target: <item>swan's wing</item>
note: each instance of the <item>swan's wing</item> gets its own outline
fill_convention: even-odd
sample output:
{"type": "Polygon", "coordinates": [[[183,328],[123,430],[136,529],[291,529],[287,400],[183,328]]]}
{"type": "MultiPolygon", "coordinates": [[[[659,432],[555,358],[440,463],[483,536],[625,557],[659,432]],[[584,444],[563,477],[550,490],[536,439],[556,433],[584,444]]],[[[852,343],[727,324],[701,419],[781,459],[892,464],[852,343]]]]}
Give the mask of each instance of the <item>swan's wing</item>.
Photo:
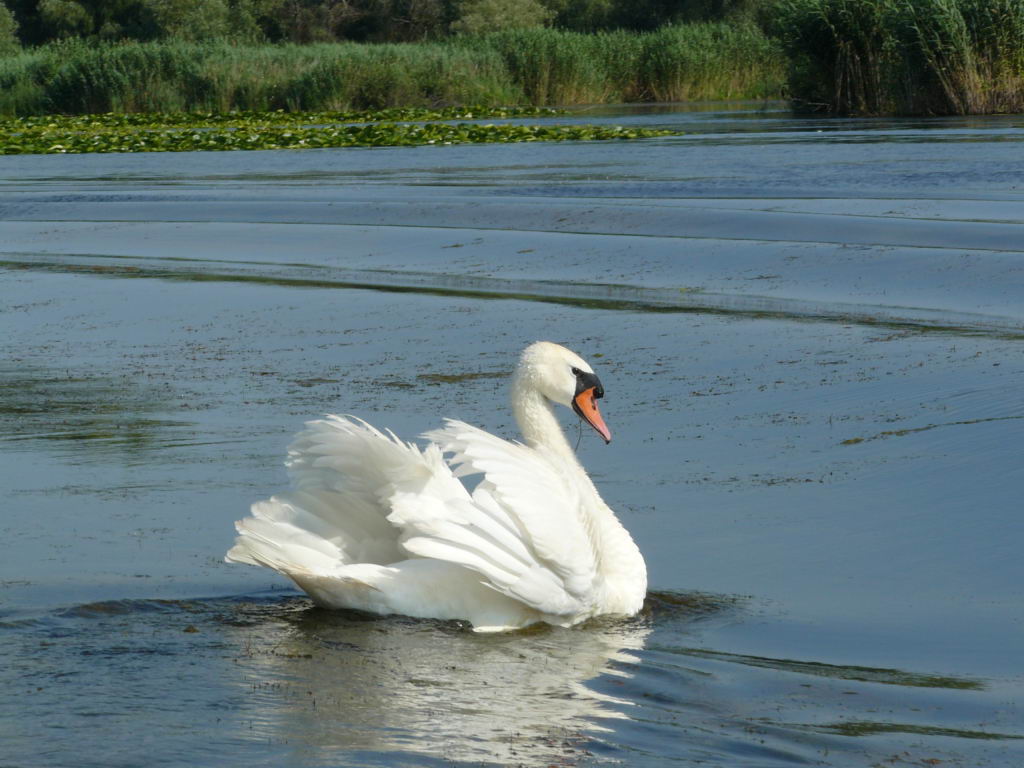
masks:
{"type": "Polygon", "coordinates": [[[260,563],[287,572],[286,564],[322,574],[331,573],[331,566],[359,563],[388,564],[406,557],[399,544],[400,531],[387,518],[391,511],[390,500],[398,486],[430,493],[431,485],[440,482],[449,492],[453,484],[465,494],[460,483],[450,476],[433,478],[418,448],[353,417],[335,416],[308,422],[289,447],[287,465],[293,490],[252,506],[252,516],[236,523],[240,536],[227,558],[232,561],[260,563]]]}
{"type": "Polygon", "coordinates": [[[580,616],[590,605],[597,566],[590,535],[582,521],[580,491],[569,468],[556,457],[504,440],[454,420],[430,436],[438,442],[423,450],[351,417],[332,416],[308,423],[289,448],[288,466],[293,490],[252,506],[252,516],[235,524],[240,534],[227,559],[263,565],[296,577],[339,578],[354,564],[391,564],[411,556],[436,559],[467,568],[479,575],[481,583],[541,613],[556,616],[580,616]],[[472,495],[455,475],[485,474],[472,495]],[[444,459],[441,449],[455,453],[456,474],[444,459]]]}
{"type": "Polygon", "coordinates": [[[402,547],[414,554],[458,563],[479,572],[493,588],[547,615],[580,615],[592,602],[597,570],[596,556],[582,510],[586,489],[579,486],[578,471],[553,454],[510,442],[463,423],[449,420],[445,428],[424,435],[436,443],[422,454],[435,474],[452,474],[442,460],[441,450],[455,454],[450,462],[460,476],[482,473],[484,477],[471,496],[452,494],[445,499],[398,491],[393,499],[390,520],[403,527],[402,547]]]}

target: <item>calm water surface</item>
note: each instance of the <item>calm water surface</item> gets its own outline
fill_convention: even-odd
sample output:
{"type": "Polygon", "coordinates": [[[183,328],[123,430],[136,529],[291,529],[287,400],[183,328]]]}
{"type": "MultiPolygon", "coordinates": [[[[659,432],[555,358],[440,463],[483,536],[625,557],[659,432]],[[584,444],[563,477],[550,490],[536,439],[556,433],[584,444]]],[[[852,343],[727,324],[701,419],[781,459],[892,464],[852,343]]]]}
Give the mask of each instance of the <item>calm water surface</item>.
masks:
{"type": "Polygon", "coordinates": [[[678,127],[688,136],[640,142],[260,152],[0,158],[0,470],[5,500],[0,526],[0,766],[440,765],[1017,766],[1024,764],[1024,522],[1020,499],[1024,483],[1024,118],[863,121],[796,119],[775,105],[705,105],[701,107],[586,110],[578,120],[678,127]],[[220,562],[246,505],[284,487],[283,450],[303,421],[326,412],[354,413],[411,438],[449,415],[513,436],[504,390],[518,350],[539,337],[565,342],[589,358],[603,379],[612,445],[583,433],[579,454],[649,560],[652,593],[637,619],[482,637],[453,624],[320,611],[273,573],[220,562]]]}

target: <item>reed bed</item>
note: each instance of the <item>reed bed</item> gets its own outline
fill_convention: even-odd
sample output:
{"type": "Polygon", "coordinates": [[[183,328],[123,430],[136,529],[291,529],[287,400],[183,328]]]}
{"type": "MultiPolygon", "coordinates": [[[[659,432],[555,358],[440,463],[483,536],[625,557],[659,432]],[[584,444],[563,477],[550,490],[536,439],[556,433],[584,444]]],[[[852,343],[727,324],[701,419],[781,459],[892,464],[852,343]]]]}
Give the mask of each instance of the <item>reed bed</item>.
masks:
{"type": "Polygon", "coordinates": [[[9,115],[254,110],[346,110],[414,106],[535,104],[564,105],[621,101],[778,97],[784,88],[785,63],[779,48],[751,25],[699,24],[666,28],[650,33],[611,32],[591,35],[547,29],[524,30],[476,38],[455,38],[439,43],[380,44],[244,45],[174,41],[114,44],[67,41],[0,58],[0,113],[9,115]]]}
{"type": "Polygon", "coordinates": [[[502,66],[495,56],[467,56],[464,51],[441,45],[380,45],[342,44],[237,46],[225,43],[157,42],[150,43],[90,44],[71,42],[39,48],[21,55],[0,60],[0,113],[20,115],[52,113],[73,114],[124,112],[232,111],[373,109],[397,106],[426,106],[450,104],[513,104],[521,101],[521,92],[509,83],[502,66]]]}
{"type": "Polygon", "coordinates": [[[469,48],[499,51],[513,80],[520,86],[530,104],[569,104],[650,101],[673,101],[777,97],[783,94],[786,62],[780,48],[752,24],[697,23],[666,27],[647,33],[618,31],[587,34],[548,29],[521,30],[494,34],[480,39],[463,41],[469,48]]]}
{"type": "Polygon", "coordinates": [[[790,92],[803,105],[840,114],[974,114],[1024,111],[1024,4],[1017,0],[783,0],[777,4],[772,29],[782,41],[791,59],[790,92]]]}

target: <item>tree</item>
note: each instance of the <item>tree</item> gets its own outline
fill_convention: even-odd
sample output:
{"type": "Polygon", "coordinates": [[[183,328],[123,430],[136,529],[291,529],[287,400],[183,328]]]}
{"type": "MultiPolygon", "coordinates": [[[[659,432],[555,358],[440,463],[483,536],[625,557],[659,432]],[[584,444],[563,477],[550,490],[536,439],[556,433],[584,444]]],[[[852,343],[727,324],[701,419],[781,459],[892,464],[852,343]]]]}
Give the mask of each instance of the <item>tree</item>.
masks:
{"type": "Polygon", "coordinates": [[[611,24],[611,19],[615,9],[615,2],[611,0],[544,0],[544,5],[555,14],[553,25],[559,28],[583,32],[591,32],[609,28],[611,24]]]}
{"type": "Polygon", "coordinates": [[[406,42],[442,38],[448,33],[449,25],[458,18],[455,0],[351,0],[351,6],[359,13],[337,29],[339,37],[355,40],[377,42],[406,42]]]}
{"type": "Polygon", "coordinates": [[[93,32],[93,19],[87,9],[74,0],[40,0],[38,10],[42,23],[48,31],[51,38],[61,38],[85,36],[93,32]]]}
{"type": "Polygon", "coordinates": [[[230,37],[236,41],[257,42],[265,42],[269,39],[264,28],[264,19],[269,8],[273,7],[276,0],[227,0],[229,20],[231,27],[230,37]]]}
{"type": "Polygon", "coordinates": [[[233,32],[231,14],[228,4],[223,0],[141,0],[152,14],[160,36],[192,41],[231,37],[233,32]]]}
{"type": "Polygon", "coordinates": [[[152,11],[143,0],[38,0],[36,7],[32,8],[32,2],[20,2],[21,14],[36,15],[38,22],[31,35],[25,35],[25,43],[40,43],[55,39],[71,37],[96,37],[109,40],[133,39],[138,40],[151,40],[160,37],[160,27],[152,11]]]}
{"type": "Polygon", "coordinates": [[[18,26],[17,22],[11,10],[0,0],[0,56],[10,55],[18,52],[20,49],[19,41],[17,36],[18,26]]]}
{"type": "Polygon", "coordinates": [[[450,26],[454,33],[476,36],[507,29],[521,29],[543,26],[554,17],[554,12],[542,5],[536,0],[465,0],[461,5],[459,18],[450,26]]]}
{"type": "Polygon", "coordinates": [[[761,0],[616,0],[608,19],[612,26],[637,30],[652,30],[668,24],[715,21],[729,19],[752,18],[760,6],[765,5],[761,0]]]}

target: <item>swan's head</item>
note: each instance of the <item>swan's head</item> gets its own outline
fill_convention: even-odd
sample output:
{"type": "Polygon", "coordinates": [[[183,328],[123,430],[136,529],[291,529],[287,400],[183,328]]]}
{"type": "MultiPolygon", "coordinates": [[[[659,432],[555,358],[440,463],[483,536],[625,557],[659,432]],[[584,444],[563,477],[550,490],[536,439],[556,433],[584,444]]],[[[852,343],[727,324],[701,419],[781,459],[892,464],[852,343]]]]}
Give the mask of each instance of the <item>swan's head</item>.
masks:
{"type": "Polygon", "coordinates": [[[596,401],[604,396],[603,387],[589,364],[569,349],[555,343],[541,341],[530,345],[523,352],[517,373],[522,384],[537,391],[551,401],[572,408],[578,415],[598,432],[607,444],[611,439],[611,434],[600,413],[596,401]]]}

